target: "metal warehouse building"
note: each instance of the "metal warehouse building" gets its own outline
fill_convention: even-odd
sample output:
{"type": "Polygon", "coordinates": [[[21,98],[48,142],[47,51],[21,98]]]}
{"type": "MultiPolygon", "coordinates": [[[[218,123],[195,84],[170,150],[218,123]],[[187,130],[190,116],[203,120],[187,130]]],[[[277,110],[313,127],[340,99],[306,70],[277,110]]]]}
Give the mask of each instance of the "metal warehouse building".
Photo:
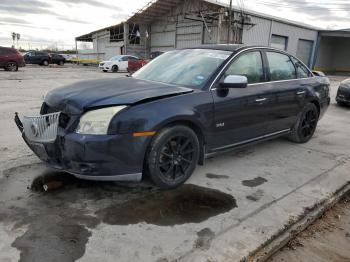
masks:
{"type": "Polygon", "coordinates": [[[135,55],[141,57],[149,57],[151,53],[159,51],[163,52],[178,48],[192,47],[204,44],[213,44],[242,43],[248,45],[259,45],[275,47],[286,51],[298,57],[306,64],[328,71],[340,69],[344,71],[350,68],[350,59],[344,59],[340,54],[341,63],[333,56],[334,52],[340,52],[332,43],[339,43],[336,38],[343,36],[339,47],[343,50],[346,45],[348,46],[347,38],[350,31],[340,31],[336,35],[335,31],[321,31],[317,28],[308,25],[287,20],[252,11],[234,7],[231,12],[227,4],[211,0],[154,0],[133,15],[125,22],[105,28],[77,37],[76,41],[93,42],[93,52],[89,55],[89,59],[105,60],[115,55],[122,54],[135,55]]]}

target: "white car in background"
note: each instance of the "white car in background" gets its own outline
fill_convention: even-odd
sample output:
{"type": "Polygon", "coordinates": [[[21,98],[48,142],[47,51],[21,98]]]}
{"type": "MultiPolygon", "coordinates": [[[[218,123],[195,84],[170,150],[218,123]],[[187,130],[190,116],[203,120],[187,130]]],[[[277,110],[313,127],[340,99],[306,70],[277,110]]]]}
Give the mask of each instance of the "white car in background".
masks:
{"type": "Polygon", "coordinates": [[[103,72],[107,72],[109,71],[113,72],[124,71],[128,71],[128,63],[129,59],[134,60],[139,60],[139,58],[134,56],[124,55],[117,55],[119,56],[115,56],[106,61],[102,61],[99,65],[99,68],[102,69],[103,72]]]}

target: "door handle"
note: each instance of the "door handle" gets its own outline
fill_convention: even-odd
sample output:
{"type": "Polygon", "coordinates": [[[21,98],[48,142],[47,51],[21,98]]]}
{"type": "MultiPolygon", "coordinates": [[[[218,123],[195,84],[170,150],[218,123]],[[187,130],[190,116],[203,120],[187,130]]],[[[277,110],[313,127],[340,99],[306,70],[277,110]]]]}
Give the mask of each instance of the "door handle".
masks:
{"type": "Polygon", "coordinates": [[[297,92],[297,95],[302,95],[306,93],[306,91],[301,91],[297,92]]]}
{"type": "Polygon", "coordinates": [[[257,99],[254,101],[259,102],[263,102],[267,100],[267,98],[259,98],[261,99],[257,99]]]}

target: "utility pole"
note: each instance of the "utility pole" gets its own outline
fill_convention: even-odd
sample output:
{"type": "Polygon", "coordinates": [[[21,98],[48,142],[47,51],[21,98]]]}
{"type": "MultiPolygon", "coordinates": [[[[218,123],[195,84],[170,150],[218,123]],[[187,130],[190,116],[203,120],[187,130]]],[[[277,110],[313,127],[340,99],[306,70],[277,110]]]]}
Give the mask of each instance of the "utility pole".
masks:
{"type": "Polygon", "coordinates": [[[227,39],[227,44],[230,44],[231,33],[232,19],[232,0],[230,0],[229,15],[229,22],[228,26],[227,39]]]}

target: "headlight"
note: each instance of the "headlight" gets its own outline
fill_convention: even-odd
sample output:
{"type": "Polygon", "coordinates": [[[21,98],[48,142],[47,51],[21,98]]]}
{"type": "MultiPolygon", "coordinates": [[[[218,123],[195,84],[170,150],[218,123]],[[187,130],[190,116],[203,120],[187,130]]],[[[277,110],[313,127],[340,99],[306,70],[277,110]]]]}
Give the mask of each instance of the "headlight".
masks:
{"type": "Polygon", "coordinates": [[[79,124],[76,130],[76,133],[82,134],[97,135],[106,135],[108,131],[108,129],[110,122],[115,115],[123,109],[127,107],[125,106],[118,106],[114,107],[111,107],[100,109],[90,111],[81,116],[79,124]]]}

